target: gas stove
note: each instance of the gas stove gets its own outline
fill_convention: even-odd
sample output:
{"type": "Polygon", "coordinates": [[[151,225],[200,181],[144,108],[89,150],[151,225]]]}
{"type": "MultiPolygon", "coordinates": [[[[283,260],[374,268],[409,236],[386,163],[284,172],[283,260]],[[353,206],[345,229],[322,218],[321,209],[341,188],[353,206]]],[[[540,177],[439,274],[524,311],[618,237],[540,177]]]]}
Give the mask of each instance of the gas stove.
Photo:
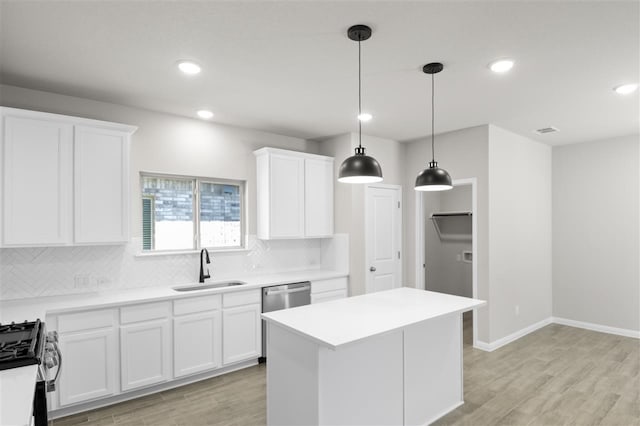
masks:
{"type": "Polygon", "coordinates": [[[4,370],[32,365],[38,365],[38,379],[35,385],[34,406],[34,425],[39,426],[46,426],[48,421],[46,392],[55,391],[57,380],[61,370],[62,355],[58,346],[58,334],[54,331],[47,334],[45,324],[38,319],[34,321],[25,321],[20,323],[0,324],[0,370],[4,370]],[[50,377],[55,368],[55,377],[50,377]]]}
{"type": "Polygon", "coordinates": [[[2,370],[41,363],[43,357],[45,333],[44,332],[44,325],[39,319],[32,322],[28,322],[5,324],[0,324],[0,370],[2,370]]]}

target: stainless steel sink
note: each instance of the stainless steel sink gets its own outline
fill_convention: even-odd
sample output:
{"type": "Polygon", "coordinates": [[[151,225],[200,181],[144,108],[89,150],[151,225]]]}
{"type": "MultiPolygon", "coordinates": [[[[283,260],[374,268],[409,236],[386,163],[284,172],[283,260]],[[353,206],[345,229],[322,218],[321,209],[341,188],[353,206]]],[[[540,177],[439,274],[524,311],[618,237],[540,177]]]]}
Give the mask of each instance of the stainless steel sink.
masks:
{"type": "Polygon", "coordinates": [[[171,288],[175,291],[184,292],[202,290],[221,288],[244,285],[247,282],[239,281],[219,281],[221,282],[216,282],[200,284],[180,286],[175,287],[171,288]]]}

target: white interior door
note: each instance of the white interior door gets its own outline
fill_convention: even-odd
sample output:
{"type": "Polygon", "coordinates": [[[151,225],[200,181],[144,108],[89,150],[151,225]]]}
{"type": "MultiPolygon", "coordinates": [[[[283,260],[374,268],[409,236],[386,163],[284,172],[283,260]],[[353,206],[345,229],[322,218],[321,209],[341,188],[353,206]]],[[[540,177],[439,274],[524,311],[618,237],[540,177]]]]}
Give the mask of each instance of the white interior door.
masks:
{"type": "Polygon", "coordinates": [[[401,187],[393,185],[371,185],[366,188],[365,195],[365,240],[366,262],[366,289],[367,293],[402,287],[401,277],[401,187]]]}

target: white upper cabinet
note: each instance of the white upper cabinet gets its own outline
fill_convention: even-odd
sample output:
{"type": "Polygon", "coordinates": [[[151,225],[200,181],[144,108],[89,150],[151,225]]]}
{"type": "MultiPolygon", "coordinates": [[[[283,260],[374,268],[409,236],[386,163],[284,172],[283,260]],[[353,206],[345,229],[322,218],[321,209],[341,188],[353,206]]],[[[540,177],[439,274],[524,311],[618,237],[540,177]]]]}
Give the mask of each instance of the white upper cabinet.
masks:
{"type": "Polygon", "coordinates": [[[6,247],[125,243],[129,236],[129,154],[130,136],[137,129],[131,126],[46,113],[1,107],[2,128],[0,146],[2,153],[0,174],[2,182],[0,195],[2,199],[0,245],[6,247]]]}
{"type": "Polygon", "coordinates": [[[325,237],[333,235],[333,221],[334,217],[333,202],[333,160],[305,158],[305,179],[304,183],[305,191],[304,209],[305,215],[305,237],[325,237]]]}
{"type": "Polygon", "coordinates": [[[304,231],[304,159],[288,155],[270,154],[271,155],[258,157],[258,212],[259,222],[258,236],[263,239],[276,238],[298,238],[302,236],[304,231]],[[268,187],[260,184],[265,182],[268,182],[268,187]],[[262,189],[266,189],[266,193],[262,193],[262,189]]]}
{"type": "Polygon", "coordinates": [[[2,169],[2,211],[3,245],[62,245],[71,243],[71,215],[70,202],[71,198],[73,126],[69,124],[17,116],[3,116],[2,169]]]}
{"type": "Polygon", "coordinates": [[[333,158],[329,157],[271,148],[263,148],[254,152],[257,159],[257,236],[261,239],[282,239],[327,237],[333,235],[333,158]]]}
{"type": "Polygon", "coordinates": [[[128,241],[129,209],[129,133],[120,131],[84,126],[75,126],[74,161],[75,178],[74,183],[75,243],[90,243],[97,242],[112,243],[128,241]]]}

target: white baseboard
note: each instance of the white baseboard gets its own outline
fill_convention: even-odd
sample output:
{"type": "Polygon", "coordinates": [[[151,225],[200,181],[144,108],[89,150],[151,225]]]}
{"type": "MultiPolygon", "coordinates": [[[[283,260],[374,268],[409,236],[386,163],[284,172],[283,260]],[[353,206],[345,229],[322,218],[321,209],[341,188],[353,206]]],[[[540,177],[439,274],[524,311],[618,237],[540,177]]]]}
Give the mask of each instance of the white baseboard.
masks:
{"type": "Polygon", "coordinates": [[[551,317],[531,325],[493,342],[489,343],[477,340],[474,348],[489,352],[491,352],[516,340],[532,332],[552,323],[574,327],[600,332],[640,339],[640,331],[619,328],[579,321],[556,317],[551,317]]]}
{"type": "Polygon", "coordinates": [[[552,323],[552,317],[550,317],[531,325],[490,343],[484,342],[477,340],[474,347],[488,352],[491,352],[514,341],[543,327],[552,323]]]}
{"type": "Polygon", "coordinates": [[[494,349],[491,349],[491,345],[488,343],[478,340],[477,339],[475,343],[473,346],[474,348],[482,350],[488,352],[490,352],[494,349]]]}
{"type": "Polygon", "coordinates": [[[597,324],[585,322],[562,318],[556,317],[552,317],[553,323],[575,327],[595,331],[601,332],[640,339],[640,331],[619,328],[613,327],[597,324]]]}

